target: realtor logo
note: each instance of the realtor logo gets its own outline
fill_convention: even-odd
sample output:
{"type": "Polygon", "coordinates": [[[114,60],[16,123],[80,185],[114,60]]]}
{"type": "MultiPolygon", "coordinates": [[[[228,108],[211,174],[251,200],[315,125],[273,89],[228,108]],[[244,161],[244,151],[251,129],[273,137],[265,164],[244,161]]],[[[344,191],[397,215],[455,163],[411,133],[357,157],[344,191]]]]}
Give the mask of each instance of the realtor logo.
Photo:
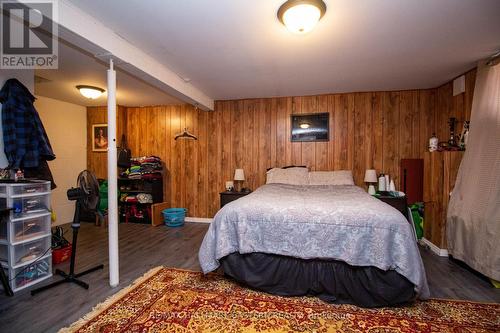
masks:
{"type": "Polygon", "coordinates": [[[20,1],[0,0],[1,19],[0,68],[5,69],[58,69],[58,44],[57,5],[56,0],[26,0],[20,1]]]}

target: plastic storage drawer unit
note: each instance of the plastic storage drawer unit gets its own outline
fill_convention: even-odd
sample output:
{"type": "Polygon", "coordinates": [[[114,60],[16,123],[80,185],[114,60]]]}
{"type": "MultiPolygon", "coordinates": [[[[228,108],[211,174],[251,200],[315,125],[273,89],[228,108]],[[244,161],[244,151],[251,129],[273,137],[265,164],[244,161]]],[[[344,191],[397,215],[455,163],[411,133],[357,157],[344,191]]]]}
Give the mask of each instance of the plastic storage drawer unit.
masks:
{"type": "Polygon", "coordinates": [[[48,211],[47,213],[43,213],[35,217],[17,220],[14,220],[10,222],[5,219],[0,221],[0,242],[7,241],[10,243],[16,243],[29,240],[36,237],[51,235],[51,215],[48,211]]]}
{"type": "Polygon", "coordinates": [[[0,223],[0,264],[8,274],[10,287],[15,292],[21,289],[26,288],[52,276],[51,237],[50,190],[50,182],[34,180],[0,180],[0,209],[5,210],[0,223]]]}
{"type": "Polygon", "coordinates": [[[48,253],[50,253],[51,241],[51,236],[45,236],[45,237],[21,243],[14,245],[8,245],[0,244],[0,260],[2,261],[9,262],[11,267],[17,267],[32,261],[43,256],[48,253]]]}

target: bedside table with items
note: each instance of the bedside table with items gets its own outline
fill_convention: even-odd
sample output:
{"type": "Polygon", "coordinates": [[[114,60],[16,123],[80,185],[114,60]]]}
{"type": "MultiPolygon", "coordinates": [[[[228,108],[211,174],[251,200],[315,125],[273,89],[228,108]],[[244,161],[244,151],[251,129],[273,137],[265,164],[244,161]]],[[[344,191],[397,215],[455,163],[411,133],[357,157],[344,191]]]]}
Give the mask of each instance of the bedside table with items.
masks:
{"type": "Polygon", "coordinates": [[[406,196],[396,197],[388,195],[374,195],[374,197],[390,205],[398,210],[404,215],[407,220],[409,219],[408,213],[407,198],[406,196]]]}
{"type": "Polygon", "coordinates": [[[221,208],[225,205],[232,201],[236,200],[247,195],[251,193],[251,191],[244,192],[230,191],[223,191],[225,192],[220,192],[220,206],[221,208]]]}

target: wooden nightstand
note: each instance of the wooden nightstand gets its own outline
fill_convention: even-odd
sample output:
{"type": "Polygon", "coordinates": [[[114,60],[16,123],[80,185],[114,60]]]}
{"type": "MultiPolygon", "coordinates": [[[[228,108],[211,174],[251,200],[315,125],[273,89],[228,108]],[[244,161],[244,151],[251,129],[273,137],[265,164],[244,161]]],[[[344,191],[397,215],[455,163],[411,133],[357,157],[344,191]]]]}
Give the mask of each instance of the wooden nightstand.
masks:
{"type": "Polygon", "coordinates": [[[405,217],[408,221],[408,213],[407,198],[406,196],[400,197],[395,197],[384,195],[377,196],[379,195],[375,196],[374,197],[390,205],[400,211],[405,217]]]}
{"type": "Polygon", "coordinates": [[[224,192],[220,192],[220,206],[221,208],[225,205],[230,202],[238,199],[251,193],[251,191],[246,192],[226,191],[224,192]]]}

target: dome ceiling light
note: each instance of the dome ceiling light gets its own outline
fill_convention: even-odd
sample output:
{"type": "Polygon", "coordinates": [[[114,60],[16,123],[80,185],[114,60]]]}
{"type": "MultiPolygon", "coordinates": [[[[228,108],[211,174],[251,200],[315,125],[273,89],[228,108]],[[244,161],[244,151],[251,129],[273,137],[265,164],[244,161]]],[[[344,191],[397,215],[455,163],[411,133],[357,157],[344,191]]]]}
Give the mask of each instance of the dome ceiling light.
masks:
{"type": "Polygon", "coordinates": [[[101,96],[104,92],[105,90],[101,88],[93,86],[85,85],[77,85],[76,87],[83,96],[90,99],[96,99],[101,96]]]}
{"type": "Polygon", "coordinates": [[[305,34],[313,29],[326,12],[326,4],[321,0],[289,0],[282,4],[277,13],[278,18],[291,32],[299,34],[305,34]]]}

